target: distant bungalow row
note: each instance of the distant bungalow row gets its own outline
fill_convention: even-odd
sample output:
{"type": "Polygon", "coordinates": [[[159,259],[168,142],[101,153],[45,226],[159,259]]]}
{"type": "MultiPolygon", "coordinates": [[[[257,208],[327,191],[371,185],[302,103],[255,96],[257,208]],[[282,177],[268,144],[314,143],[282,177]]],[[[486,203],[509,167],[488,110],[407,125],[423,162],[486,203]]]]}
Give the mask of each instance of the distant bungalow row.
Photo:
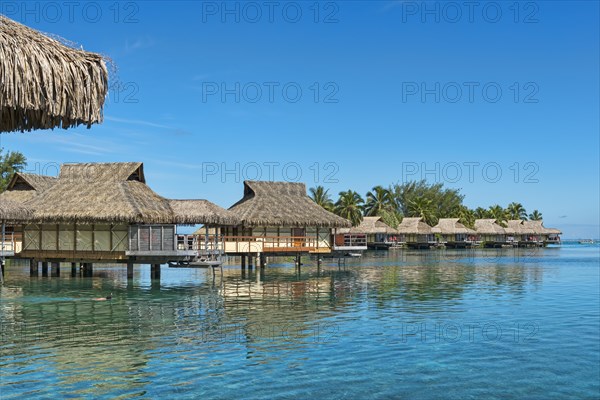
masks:
{"type": "Polygon", "coordinates": [[[334,254],[395,246],[426,248],[433,246],[464,247],[475,245],[494,247],[508,245],[542,245],[559,242],[560,231],[543,227],[541,221],[510,221],[505,229],[490,219],[476,221],[474,230],[467,228],[456,219],[443,219],[434,227],[430,227],[419,218],[404,218],[397,230],[387,226],[377,217],[366,217],[358,227],[352,227],[349,221],[323,209],[307,197],[305,185],[301,183],[245,181],[243,197],[227,210],[205,200],[179,200],[163,198],[146,185],[143,163],[96,163],[62,164],[58,177],[19,173],[13,176],[6,190],[0,194],[0,218],[2,222],[2,256],[29,260],[32,273],[36,273],[41,262],[43,274],[49,262],[52,267],[60,268],[60,262],[71,262],[73,270],[79,265],[90,271],[93,263],[128,263],[128,277],[133,276],[133,264],[151,264],[153,274],[160,274],[160,265],[168,263],[172,266],[219,263],[222,256],[241,256],[241,265],[255,261],[263,267],[267,256],[299,256],[303,254],[334,254]],[[203,225],[193,235],[178,234],[177,228],[182,225],[203,225]]]}
{"type": "Polygon", "coordinates": [[[419,218],[404,217],[396,230],[381,221],[379,217],[364,217],[362,222],[356,227],[339,229],[338,233],[343,233],[344,237],[336,237],[339,243],[350,238],[362,235],[366,237],[367,246],[371,249],[385,249],[404,246],[411,248],[422,249],[434,247],[465,248],[475,246],[481,246],[490,248],[509,247],[538,247],[560,243],[561,230],[544,227],[542,221],[508,220],[506,228],[499,225],[495,219],[475,219],[474,229],[470,229],[461,223],[459,218],[441,218],[436,226],[431,227],[419,218]]]}

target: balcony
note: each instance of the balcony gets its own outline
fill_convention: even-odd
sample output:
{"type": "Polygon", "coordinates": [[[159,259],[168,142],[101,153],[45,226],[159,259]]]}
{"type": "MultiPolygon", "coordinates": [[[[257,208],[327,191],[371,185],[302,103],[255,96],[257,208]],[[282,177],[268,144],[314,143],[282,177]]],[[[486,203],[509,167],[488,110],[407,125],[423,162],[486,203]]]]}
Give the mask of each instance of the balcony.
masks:
{"type": "Polygon", "coordinates": [[[342,251],[354,251],[367,250],[367,238],[365,234],[339,234],[335,236],[334,241],[333,250],[342,251]]]}
{"type": "Polygon", "coordinates": [[[327,244],[315,237],[298,236],[224,236],[224,247],[225,253],[233,254],[250,253],[301,253],[306,252],[313,253],[330,252],[330,248],[327,244]]]}

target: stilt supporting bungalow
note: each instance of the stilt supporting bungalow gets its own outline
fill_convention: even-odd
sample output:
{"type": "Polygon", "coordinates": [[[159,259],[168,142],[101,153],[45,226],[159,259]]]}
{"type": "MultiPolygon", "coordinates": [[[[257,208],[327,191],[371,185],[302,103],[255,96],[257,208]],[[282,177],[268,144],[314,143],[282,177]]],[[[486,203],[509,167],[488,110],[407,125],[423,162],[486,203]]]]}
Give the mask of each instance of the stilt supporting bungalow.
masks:
{"type": "Polygon", "coordinates": [[[50,272],[52,277],[59,277],[60,275],[60,263],[56,262],[52,262],[50,266],[50,272]]]}

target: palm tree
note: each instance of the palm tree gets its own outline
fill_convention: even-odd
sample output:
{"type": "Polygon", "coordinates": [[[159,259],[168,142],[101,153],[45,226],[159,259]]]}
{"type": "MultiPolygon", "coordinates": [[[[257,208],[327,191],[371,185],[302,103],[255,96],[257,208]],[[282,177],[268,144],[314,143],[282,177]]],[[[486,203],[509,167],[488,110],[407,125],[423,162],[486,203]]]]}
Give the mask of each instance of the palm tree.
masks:
{"type": "Polygon", "coordinates": [[[328,211],[333,211],[334,207],[334,203],[328,193],[329,192],[328,188],[327,190],[322,186],[317,186],[317,187],[309,189],[311,198],[314,202],[322,207],[328,211]]]}
{"type": "Polygon", "coordinates": [[[393,196],[391,191],[381,186],[375,186],[372,190],[367,193],[366,198],[366,202],[364,207],[365,215],[368,216],[379,216],[385,211],[390,211],[396,208],[394,202],[393,196]]]}
{"type": "Polygon", "coordinates": [[[475,212],[469,208],[463,205],[461,205],[458,210],[457,217],[460,218],[461,222],[466,226],[470,228],[474,228],[474,223],[476,218],[475,216],[475,212]]]}
{"type": "Polygon", "coordinates": [[[521,203],[513,202],[508,205],[506,210],[509,218],[513,220],[521,219],[523,220],[527,220],[527,214],[525,209],[521,203]]]}
{"type": "Polygon", "coordinates": [[[423,218],[424,222],[430,225],[434,225],[437,223],[436,218],[434,212],[434,208],[431,200],[424,197],[418,197],[408,202],[408,210],[409,212],[408,216],[413,217],[419,217],[423,218]]]}
{"type": "Polygon", "coordinates": [[[357,226],[362,221],[363,217],[361,209],[364,202],[362,198],[357,192],[350,190],[344,192],[340,192],[338,201],[335,204],[334,212],[338,215],[351,221],[353,226],[357,226]]]}
{"type": "Polygon", "coordinates": [[[489,210],[485,209],[481,207],[477,207],[474,211],[474,217],[477,219],[485,219],[490,217],[490,215],[489,210]]]}
{"type": "Polygon", "coordinates": [[[490,217],[496,219],[497,223],[502,226],[505,226],[505,222],[507,219],[507,213],[505,209],[499,205],[494,205],[489,208],[490,217]]]}
{"type": "Polygon", "coordinates": [[[542,220],[542,212],[541,214],[538,210],[534,210],[530,215],[529,213],[529,219],[533,221],[538,221],[542,220]]]}

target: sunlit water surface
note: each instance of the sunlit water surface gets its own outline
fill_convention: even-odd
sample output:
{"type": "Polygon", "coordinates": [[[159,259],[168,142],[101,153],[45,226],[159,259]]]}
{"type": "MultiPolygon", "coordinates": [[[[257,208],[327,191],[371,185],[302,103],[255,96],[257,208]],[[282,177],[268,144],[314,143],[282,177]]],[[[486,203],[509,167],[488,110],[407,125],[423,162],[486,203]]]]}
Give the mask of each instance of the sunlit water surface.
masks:
{"type": "Polygon", "coordinates": [[[161,281],[150,281],[149,266],[136,267],[135,278],[128,283],[124,267],[95,266],[93,278],[72,277],[64,266],[60,277],[30,278],[27,267],[9,266],[0,294],[0,399],[31,398],[245,398],[291,399],[306,398],[517,399],[600,398],[600,287],[598,246],[567,245],[556,248],[525,250],[451,250],[375,252],[347,262],[344,267],[327,258],[318,269],[315,260],[306,259],[299,273],[286,259],[271,263],[266,269],[241,272],[239,266],[228,266],[214,278],[207,270],[162,269],[161,281]],[[113,292],[111,301],[93,300],[113,292]]]}

